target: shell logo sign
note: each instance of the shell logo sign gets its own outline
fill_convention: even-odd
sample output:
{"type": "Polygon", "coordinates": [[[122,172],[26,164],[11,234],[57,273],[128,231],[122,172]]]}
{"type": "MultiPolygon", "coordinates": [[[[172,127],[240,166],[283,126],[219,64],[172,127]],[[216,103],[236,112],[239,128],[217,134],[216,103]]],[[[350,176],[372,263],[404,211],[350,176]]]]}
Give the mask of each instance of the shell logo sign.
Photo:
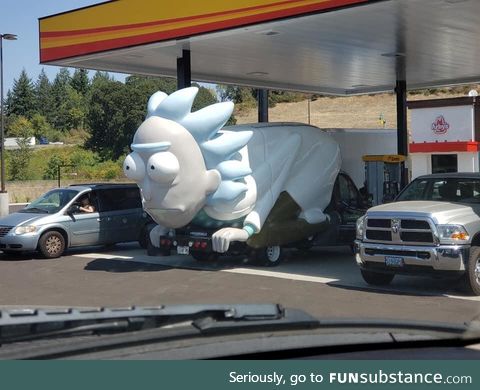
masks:
{"type": "Polygon", "coordinates": [[[432,131],[436,134],[446,134],[450,127],[450,125],[445,119],[442,114],[435,119],[431,126],[432,131]]]}

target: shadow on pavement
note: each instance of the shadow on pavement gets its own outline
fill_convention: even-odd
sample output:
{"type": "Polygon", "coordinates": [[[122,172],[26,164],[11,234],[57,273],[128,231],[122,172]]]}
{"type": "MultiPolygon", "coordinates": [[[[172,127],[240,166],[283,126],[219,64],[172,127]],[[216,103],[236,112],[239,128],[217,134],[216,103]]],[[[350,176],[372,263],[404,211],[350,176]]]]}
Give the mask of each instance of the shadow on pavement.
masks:
{"type": "Polygon", "coordinates": [[[417,297],[422,296],[429,297],[436,296],[440,297],[450,293],[456,293],[460,295],[465,295],[458,286],[459,282],[457,279],[447,279],[443,280],[443,284],[422,290],[421,288],[422,277],[411,277],[419,283],[416,287],[411,284],[407,286],[402,285],[382,286],[374,286],[366,284],[357,286],[351,285],[343,285],[338,282],[327,283],[328,286],[351,291],[372,292],[370,293],[389,295],[408,296],[417,297]]]}
{"type": "Polygon", "coordinates": [[[162,271],[172,269],[172,267],[156,264],[143,263],[137,262],[120,260],[116,259],[104,259],[100,258],[92,261],[87,264],[84,269],[90,271],[102,271],[115,273],[136,272],[151,272],[162,271]]]}
{"type": "Polygon", "coordinates": [[[22,261],[41,260],[50,260],[52,259],[47,259],[42,257],[39,253],[31,252],[33,253],[6,254],[2,252],[0,255],[0,261],[5,261],[18,262],[22,261]]]}

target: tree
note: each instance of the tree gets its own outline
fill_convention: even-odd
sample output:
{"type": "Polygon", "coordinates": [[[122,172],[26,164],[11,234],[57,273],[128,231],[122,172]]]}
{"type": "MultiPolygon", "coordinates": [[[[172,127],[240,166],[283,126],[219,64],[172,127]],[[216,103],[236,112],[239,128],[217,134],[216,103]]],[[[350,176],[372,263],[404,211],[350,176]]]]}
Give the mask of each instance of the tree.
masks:
{"type": "Polygon", "coordinates": [[[79,93],[80,95],[84,97],[88,94],[90,86],[90,83],[88,77],[88,71],[84,69],[76,69],[72,77],[71,81],[71,85],[75,91],[79,93]]]}
{"type": "Polygon", "coordinates": [[[52,127],[45,117],[39,114],[34,114],[30,122],[32,126],[33,131],[33,135],[36,139],[40,139],[41,137],[45,137],[48,141],[53,142],[59,141],[63,138],[62,133],[52,127]]]}
{"type": "Polygon", "coordinates": [[[39,114],[47,118],[51,117],[53,106],[53,98],[51,92],[52,86],[43,68],[40,73],[35,84],[35,97],[36,105],[35,103],[36,110],[39,114]]]}
{"type": "Polygon", "coordinates": [[[62,131],[67,129],[66,118],[69,115],[66,113],[67,109],[69,96],[68,88],[71,80],[70,74],[67,68],[61,68],[55,77],[52,85],[51,92],[52,97],[53,101],[53,106],[52,115],[49,117],[47,117],[48,121],[57,129],[62,131]]]}
{"type": "Polygon", "coordinates": [[[231,101],[237,105],[242,105],[242,107],[249,108],[255,107],[256,103],[256,98],[255,91],[253,88],[228,85],[218,85],[217,90],[221,101],[231,101]]]}
{"type": "Polygon", "coordinates": [[[138,112],[135,118],[135,101],[129,98],[127,89],[125,85],[119,82],[102,80],[95,80],[92,85],[89,103],[89,110],[87,116],[87,124],[90,132],[90,136],[86,143],[86,147],[100,154],[103,159],[115,159],[128,149],[128,146],[131,141],[132,129],[141,122],[141,116],[138,112]]]}
{"type": "Polygon", "coordinates": [[[32,116],[36,109],[35,92],[33,84],[31,80],[24,69],[22,69],[19,78],[14,80],[14,82],[11,94],[7,96],[8,106],[8,115],[17,115],[29,118],[32,116]]]}
{"type": "Polygon", "coordinates": [[[10,180],[25,180],[29,178],[29,166],[32,153],[32,149],[29,144],[29,141],[33,134],[32,126],[29,120],[25,117],[19,116],[12,123],[9,130],[11,135],[17,137],[17,142],[18,148],[10,151],[9,169],[10,180]]]}
{"type": "MultiPolygon", "coordinates": [[[[56,76],[52,85],[51,92],[53,100],[54,112],[51,118],[47,118],[52,125],[57,129],[63,131],[83,127],[87,109],[86,102],[86,98],[72,86],[73,80],[70,76],[68,69],[62,68],[56,76]]],[[[78,72],[75,84],[79,87],[83,77],[78,72]]]]}
{"type": "MultiPolygon", "coordinates": [[[[88,108],[87,121],[90,137],[86,143],[86,147],[98,153],[104,159],[117,159],[128,152],[134,133],[145,118],[147,102],[150,96],[158,90],[170,94],[176,90],[176,80],[171,78],[159,78],[143,76],[131,76],[127,78],[125,84],[95,74],[92,84],[88,108]]],[[[213,93],[204,87],[200,87],[200,91],[194,104],[193,111],[217,101],[213,93]]]]}
{"type": "Polygon", "coordinates": [[[94,75],[92,79],[91,85],[96,84],[103,82],[111,82],[115,80],[110,76],[108,72],[98,71],[94,74],[94,75]]]}
{"type": "Polygon", "coordinates": [[[196,84],[193,85],[199,87],[199,91],[195,99],[192,109],[192,111],[195,111],[212,104],[214,104],[218,102],[216,97],[213,92],[209,89],[196,84]]]}
{"type": "Polygon", "coordinates": [[[50,158],[47,164],[47,166],[45,170],[43,175],[43,179],[48,180],[54,179],[57,178],[58,170],[58,166],[61,165],[66,164],[66,159],[65,159],[60,156],[56,154],[53,154],[50,158]]]}
{"type": "Polygon", "coordinates": [[[61,111],[64,116],[63,121],[65,129],[75,129],[83,127],[86,115],[87,108],[86,103],[86,99],[77,91],[70,86],[67,86],[67,94],[68,98],[61,107],[61,111]]]}

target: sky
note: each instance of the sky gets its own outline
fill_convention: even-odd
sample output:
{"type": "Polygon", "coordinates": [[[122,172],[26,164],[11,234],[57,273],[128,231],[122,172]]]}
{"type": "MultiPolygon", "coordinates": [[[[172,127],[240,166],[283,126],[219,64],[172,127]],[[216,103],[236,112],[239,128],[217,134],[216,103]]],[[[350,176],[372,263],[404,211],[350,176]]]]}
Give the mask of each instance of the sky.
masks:
{"type": "MultiPolygon", "coordinates": [[[[18,35],[18,40],[14,41],[3,40],[4,91],[6,93],[13,85],[14,79],[17,79],[23,67],[31,79],[35,81],[43,66],[50,80],[52,80],[60,68],[56,66],[44,65],[39,65],[39,51],[38,18],[86,6],[103,2],[100,0],[0,0],[0,34],[10,33],[18,35]]],[[[124,78],[121,74],[114,76],[120,80],[124,78]]]]}

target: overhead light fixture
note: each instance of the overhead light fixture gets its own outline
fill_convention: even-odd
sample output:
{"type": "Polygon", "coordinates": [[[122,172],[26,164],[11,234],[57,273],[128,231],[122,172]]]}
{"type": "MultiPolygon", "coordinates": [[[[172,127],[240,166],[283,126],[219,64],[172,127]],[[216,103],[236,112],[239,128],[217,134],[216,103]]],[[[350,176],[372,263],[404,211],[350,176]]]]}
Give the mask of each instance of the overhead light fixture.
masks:
{"type": "Polygon", "coordinates": [[[405,53],[397,52],[392,52],[388,53],[382,53],[381,56],[393,58],[398,57],[405,57],[405,53]]]}
{"type": "Polygon", "coordinates": [[[260,31],[256,33],[259,34],[267,36],[272,36],[280,34],[280,32],[272,30],[263,30],[265,31],[260,31]]]}
{"type": "Polygon", "coordinates": [[[268,72],[258,71],[253,71],[255,72],[250,72],[246,73],[246,75],[253,76],[264,76],[268,75],[268,72]]]}

